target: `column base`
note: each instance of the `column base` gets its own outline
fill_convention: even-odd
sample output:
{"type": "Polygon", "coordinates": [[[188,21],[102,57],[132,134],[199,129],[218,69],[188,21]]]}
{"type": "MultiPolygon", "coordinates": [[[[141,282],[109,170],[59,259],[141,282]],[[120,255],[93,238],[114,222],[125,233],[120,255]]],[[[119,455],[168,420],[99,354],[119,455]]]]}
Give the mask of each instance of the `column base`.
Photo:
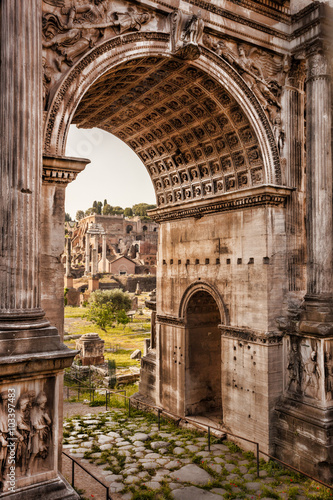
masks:
{"type": "Polygon", "coordinates": [[[333,336],[333,297],[330,295],[306,295],[304,299],[304,310],[301,315],[301,319],[299,325],[299,331],[303,333],[307,333],[319,336],[330,337],[328,336],[333,336]]]}
{"type": "Polygon", "coordinates": [[[276,418],[275,429],[276,433],[275,442],[275,455],[276,457],[325,482],[329,483],[333,482],[333,408],[325,409],[312,406],[304,402],[299,401],[286,397],[276,407],[276,418]]]}
{"type": "Polygon", "coordinates": [[[69,483],[65,479],[61,474],[59,474],[55,479],[23,489],[19,489],[14,492],[7,493],[3,493],[2,496],[4,499],[13,500],[34,500],[38,499],[49,500],[79,500],[80,497],[69,483]]]}

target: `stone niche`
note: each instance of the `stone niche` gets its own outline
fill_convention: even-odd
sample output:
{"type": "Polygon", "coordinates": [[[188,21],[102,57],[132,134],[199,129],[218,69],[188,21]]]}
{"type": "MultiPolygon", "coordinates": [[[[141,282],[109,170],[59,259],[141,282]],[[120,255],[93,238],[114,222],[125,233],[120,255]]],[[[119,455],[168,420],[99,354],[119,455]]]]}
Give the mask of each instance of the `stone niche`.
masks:
{"type": "Polygon", "coordinates": [[[15,484],[15,490],[53,479],[57,472],[58,451],[58,422],[59,377],[51,376],[37,379],[28,379],[23,382],[17,382],[13,384],[5,384],[0,387],[0,423],[1,427],[0,456],[0,485],[1,493],[11,492],[15,484]]]}
{"type": "Polygon", "coordinates": [[[76,342],[76,349],[80,351],[79,356],[83,366],[94,365],[99,365],[104,363],[104,340],[101,339],[97,333],[88,333],[81,336],[76,342]]]}

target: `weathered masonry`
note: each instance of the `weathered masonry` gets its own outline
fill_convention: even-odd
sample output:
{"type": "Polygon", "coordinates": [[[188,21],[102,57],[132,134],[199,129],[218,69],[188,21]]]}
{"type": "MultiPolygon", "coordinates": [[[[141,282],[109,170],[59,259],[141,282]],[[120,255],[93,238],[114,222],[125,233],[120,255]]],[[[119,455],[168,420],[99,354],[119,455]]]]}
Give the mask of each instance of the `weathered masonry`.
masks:
{"type": "Polygon", "coordinates": [[[156,191],[157,208],[151,216],[160,224],[157,279],[156,326],[150,350],[142,361],[143,375],[139,398],[149,398],[165,408],[182,415],[215,414],[231,432],[259,440],[261,448],[327,481],[333,481],[333,358],[332,55],[331,50],[332,8],[326,3],[303,0],[169,0],[23,0],[1,0],[0,134],[1,176],[0,218],[1,222],[0,301],[0,415],[2,442],[9,441],[8,402],[15,405],[17,430],[22,436],[16,472],[16,489],[11,491],[4,459],[1,463],[0,477],[2,493],[11,498],[77,498],[58,471],[61,448],[61,371],[72,362],[73,353],[63,346],[63,272],[60,256],[62,251],[65,188],[90,160],[64,157],[69,125],[101,128],[121,138],[139,155],[149,172],[156,191]],[[37,437],[36,430],[41,421],[45,431],[37,437]],[[27,446],[34,435],[33,447],[27,446]]]}

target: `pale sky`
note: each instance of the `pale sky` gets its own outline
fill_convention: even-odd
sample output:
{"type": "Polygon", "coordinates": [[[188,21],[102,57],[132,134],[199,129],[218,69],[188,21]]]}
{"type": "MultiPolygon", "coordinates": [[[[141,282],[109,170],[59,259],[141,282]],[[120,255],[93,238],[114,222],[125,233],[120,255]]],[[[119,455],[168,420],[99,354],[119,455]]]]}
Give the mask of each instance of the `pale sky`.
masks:
{"type": "Polygon", "coordinates": [[[152,182],[144,165],[139,158],[126,144],[116,137],[97,128],[89,130],[85,129],[78,129],[75,125],[71,125],[66,148],[66,156],[90,158],[91,163],[86,166],[85,170],[78,175],[76,180],[69,184],[66,190],[66,201],[65,210],[74,220],[77,210],[86,210],[92,206],[94,200],[101,201],[107,200],[109,204],[115,206],[128,207],[141,202],[152,204],[156,203],[155,193],[152,182]]]}

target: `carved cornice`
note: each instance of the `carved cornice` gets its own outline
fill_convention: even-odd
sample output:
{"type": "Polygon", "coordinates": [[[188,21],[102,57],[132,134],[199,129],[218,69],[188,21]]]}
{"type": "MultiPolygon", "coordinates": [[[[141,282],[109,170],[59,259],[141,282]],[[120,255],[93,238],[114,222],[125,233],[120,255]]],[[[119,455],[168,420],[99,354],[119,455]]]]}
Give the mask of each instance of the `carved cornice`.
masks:
{"type": "Polygon", "coordinates": [[[226,326],[227,325],[219,325],[219,328],[223,337],[227,337],[235,339],[258,344],[263,345],[273,345],[282,344],[283,335],[279,333],[263,333],[261,334],[252,330],[242,328],[226,326]]]}
{"type": "Polygon", "coordinates": [[[67,184],[71,182],[76,179],[77,175],[81,172],[90,161],[90,160],[81,158],[63,157],[49,156],[43,155],[43,171],[42,178],[43,184],[59,184],[67,186],[67,184]]]}
{"type": "Polygon", "coordinates": [[[324,50],[322,45],[319,41],[309,47],[307,53],[308,57],[307,62],[307,83],[311,80],[318,79],[329,78],[331,69],[327,55],[324,50]]]}
{"type": "Polygon", "coordinates": [[[264,185],[253,188],[241,190],[237,192],[225,194],[210,200],[206,200],[192,204],[188,203],[163,209],[159,208],[149,211],[150,217],[156,222],[160,223],[180,219],[193,217],[200,218],[206,215],[211,214],[232,211],[247,208],[252,208],[258,206],[284,206],[286,198],[290,196],[292,189],[288,188],[264,185]]]}
{"type": "Polygon", "coordinates": [[[174,326],[179,326],[184,327],[185,325],[184,320],[183,320],[179,318],[167,316],[159,315],[158,314],[156,319],[158,323],[163,324],[174,326]]]}

